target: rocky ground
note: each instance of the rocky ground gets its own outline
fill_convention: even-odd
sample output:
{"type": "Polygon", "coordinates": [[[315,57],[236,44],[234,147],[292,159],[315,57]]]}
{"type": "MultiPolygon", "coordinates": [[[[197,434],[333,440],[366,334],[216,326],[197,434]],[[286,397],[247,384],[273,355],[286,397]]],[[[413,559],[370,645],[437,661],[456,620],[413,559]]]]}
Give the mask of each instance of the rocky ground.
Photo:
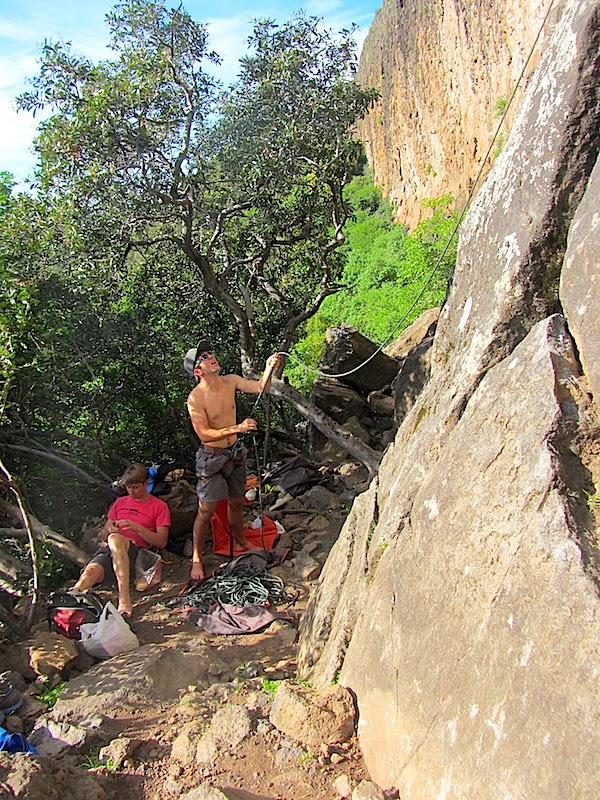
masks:
{"type": "MultiPolygon", "coordinates": [[[[354,733],[356,721],[350,692],[336,685],[323,694],[296,679],[296,654],[298,627],[312,585],[343,524],[353,494],[366,487],[366,470],[347,464],[335,493],[318,486],[269,514],[285,526],[284,542],[292,549],[285,561],[274,569],[295,599],[288,606],[293,621],[277,620],[263,633],[241,636],[214,636],[204,632],[182,613],[170,609],[164,601],[179,594],[189,578],[189,559],[166,552],[162,585],[134,595],[135,611],[132,627],[142,645],[137,650],[97,663],[83,653],[61,662],[57,652],[68,640],[55,634],[48,640],[47,626],[41,621],[29,641],[3,649],[2,670],[9,670],[25,696],[23,707],[5,721],[5,726],[38,741],[44,756],[0,755],[0,798],[16,798],[154,800],[217,798],[277,798],[281,800],[328,800],[339,797],[384,798],[380,789],[368,781],[354,733]],[[51,684],[62,678],[56,671],[61,664],[65,687],[51,712],[37,698],[41,680],[30,667],[30,659],[51,684]]],[[[210,570],[224,559],[208,554],[206,565],[210,570]]],[[[105,599],[114,598],[110,589],[100,592],[105,599]]]]}

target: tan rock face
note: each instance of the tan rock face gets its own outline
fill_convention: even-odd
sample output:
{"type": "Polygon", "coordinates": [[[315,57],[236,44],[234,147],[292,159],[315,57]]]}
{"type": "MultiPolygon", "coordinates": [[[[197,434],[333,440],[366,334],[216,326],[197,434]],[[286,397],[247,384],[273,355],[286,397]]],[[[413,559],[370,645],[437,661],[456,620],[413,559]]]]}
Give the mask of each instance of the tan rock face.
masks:
{"type": "Polygon", "coordinates": [[[371,777],[383,788],[397,787],[403,800],[430,800],[434,798],[560,800],[596,800],[598,793],[597,753],[600,743],[597,677],[600,672],[598,535],[583,490],[590,477],[581,455],[586,445],[588,404],[581,391],[581,366],[595,380],[597,265],[597,175],[593,170],[598,155],[600,47],[600,0],[564,0],[560,20],[530,81],[507,142],[462,225],[457,265],[431,348],[431,374],[382,460],[377,487],[358,497],[312,595],[302,628],[299,653],[303,674],[319,687],[336,677],[357,695],[359,739],[371,777]]]}
{"type": "MultiPolygon", "coordinates": [[[[360,59],[359,80],[364,85],[377,88],[381,94],[380,100],[359,126],[376,183],[397,207],[397,218],[413,228],[426,213],[421,204],[423,200],[451,193],[458,201],[466,199],[498,124],[497,114],[503,98],[509,99],[540,26],[548,3],[543,0],[509,0],[503,3],[490,0],[384,0],[365,41],[360,59]]],[[[547,35],[547,28],[538,43],[543,48],[547,35]]],[[[493,155],[484,161],[487,170],[493,160],[493,155]]],[[[538,61],[535,56],[528,68],[528,73],[538,61]]],[[[514,113],[514,103],[508,121],[514,113]]]]}

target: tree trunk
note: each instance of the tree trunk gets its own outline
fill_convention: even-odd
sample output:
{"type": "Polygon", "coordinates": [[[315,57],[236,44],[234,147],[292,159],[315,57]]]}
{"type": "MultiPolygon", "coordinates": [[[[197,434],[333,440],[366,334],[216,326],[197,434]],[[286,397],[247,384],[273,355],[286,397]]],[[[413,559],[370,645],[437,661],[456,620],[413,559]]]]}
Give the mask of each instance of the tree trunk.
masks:
{"type": "Polygon", "coordinates": [[[340,429],[336,423],[291,386],[278,379],[273,379],[270,390],[272,396],[279,397],[292,404],[312,424],[329,439],[342,448],[351,456],[359,461],[367,467],[371,478],[377,474],[381,456],[374,450],[357,438],[340,429]]]}
{"type": "MultiPolygon", "coordinates": [[[[69,540],[42,523],[30,514],[29,517],[34,538],[46,544],[57,553],[80,566],[85,566],[88,562],[90,557],[69,540]]],[[[21,521],[21,516],[18,508],[4,500],[0,500],[0,509],[16,521],[21,521]]],[[[0,534],[17,536],[21,538],[27,538],[27,531],[23,528],[12,528],[8,529],[0,529],[0,534]]]]}

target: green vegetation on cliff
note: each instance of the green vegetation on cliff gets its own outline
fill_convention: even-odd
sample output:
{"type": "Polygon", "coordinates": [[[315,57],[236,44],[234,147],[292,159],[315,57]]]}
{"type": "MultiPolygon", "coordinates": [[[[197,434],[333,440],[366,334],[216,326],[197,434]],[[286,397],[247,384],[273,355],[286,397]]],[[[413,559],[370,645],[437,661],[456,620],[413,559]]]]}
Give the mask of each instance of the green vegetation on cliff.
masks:
{"type": "Polygon", "coordinates": [[[354,210],[354,215],[345,225],[346,242],[343,248],[345,259],[341,290],[324,301],[317,314],[307,322],[305,335],[293,349],[294,357],[287,370],[290,380],[303,391],[308,391],[315,375],[305,367],[316,368],[324,348],[326,328],[346,323],[354,327],[365,336],[378,344],[397,336],[425,310],[442,303],[456,259],[457,237],[450,242],[458,214],[449,210],[453,200],[452,196],[446,195],[424,203],[433,212],[410,233],[401,225],[393,222],[393,208],[368,176],[358,176],[347,186],[345,198],[354,210]]]}

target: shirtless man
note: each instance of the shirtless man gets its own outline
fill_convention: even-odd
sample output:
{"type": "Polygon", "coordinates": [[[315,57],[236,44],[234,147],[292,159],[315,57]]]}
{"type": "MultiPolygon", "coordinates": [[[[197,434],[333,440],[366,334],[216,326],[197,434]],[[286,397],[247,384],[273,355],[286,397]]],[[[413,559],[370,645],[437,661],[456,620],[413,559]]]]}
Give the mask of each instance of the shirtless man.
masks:
{"type": "Polygon", "coordinates": [[[221,368],[207,340],[203,339],[185,355],[184,364],[186,371],[196,379],[197,385],[189,394],[187,404],[192,424],[202,444],[196,454],[197,493],[199,504],[193,527],[193,547],[191,581],[204,579],[202,554],[209,528],[210,520],[220,500],[228,498],[228,516],[234,539],[247,550],[243,529],[243,508],[245,489],[245,450],[238,435],[257,430],[257,422],[249,417],[237,425],[235,397],[236,390],[252,395],[268,391],[273,373],[280,363],[279,354],[270,355],[260,380],[249,380],[234,374],[220,375],[221,368]]]}

